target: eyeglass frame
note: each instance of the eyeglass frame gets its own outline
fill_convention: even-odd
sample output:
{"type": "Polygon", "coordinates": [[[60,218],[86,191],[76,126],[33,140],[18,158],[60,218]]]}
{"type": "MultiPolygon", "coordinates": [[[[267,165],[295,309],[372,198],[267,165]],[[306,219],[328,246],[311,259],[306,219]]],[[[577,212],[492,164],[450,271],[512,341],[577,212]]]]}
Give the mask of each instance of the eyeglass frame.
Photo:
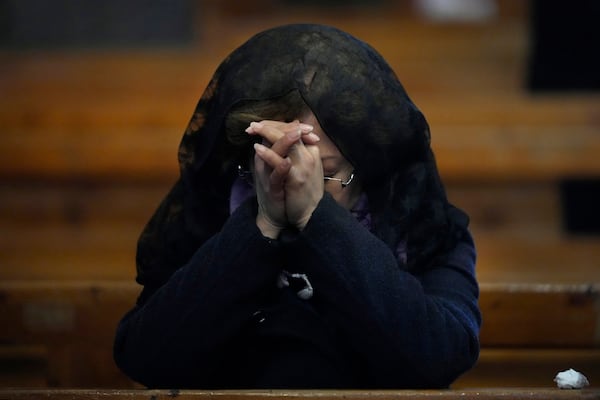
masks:
{"type": "Polygon", "coordinates": [[[355,176],[354,172],[352,172],[348,178],[349,179],[343,180],[343,179],[330,176],[325,176],[322,178],[326,181],[337,181],[341,183],[342,189],[346,188],[347,186],[351,184],[355,176]]]}

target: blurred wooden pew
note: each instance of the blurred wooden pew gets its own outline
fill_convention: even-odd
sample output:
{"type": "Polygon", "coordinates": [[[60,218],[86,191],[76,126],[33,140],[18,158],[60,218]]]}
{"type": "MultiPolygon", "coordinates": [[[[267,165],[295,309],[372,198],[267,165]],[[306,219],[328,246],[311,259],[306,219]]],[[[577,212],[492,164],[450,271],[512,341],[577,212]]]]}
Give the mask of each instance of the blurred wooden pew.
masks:
{"type": "MultiPolygon", "coordinates": [[[[0,51],[0,310],[0,387],[26,386],[130,388],[137,386],[119,373],[112,361],[112,335],[119,319],[133,304],[139,289],[134,283],[136,237],[177,176],[177,145],[198,98],[220,60],[254,32],[276,24],[309,20],[336,25],[370,42],[388,59],[418,106],[425,112],[432,129],[432,143],[451,200],[470,214],[478,251],[478,277],[482,285],[481,306],[484,316],[481,359],[475,369],[456,381],[456,387],[553,386],[552,378],[560,369],[579,368],[596,386],[600,372],[599,312],[600,238],[575,236],[564,232],[558,183],[564,178],[600,177],[600,147],[599,124],[600,96],[594,94],[532,95],[522,89],[527,51],[527,11],[511,2],[514,9],[497,20],[477,25],[425,24],[397,11],[343,12],[308,9],[243,16],[212,1],[214,15],[202,27],[202,37],[212,39],[187,48],[120,51],[99,50],[38,52],[0,51]]],[[[518,394],[499,390],[489,396],[518,394]]],[[[534,398],[548,398],[545,392],[535,392],[534,398]]],[[[50,392],[57,396],[69,396],[68,392],[50,392]]],[[[526,399],[530,392],[517,392],[526,399]]]]}
{"type": "Polygon", "coordinates": [[[599,390],[574,390],[509,388],[505,389],[449,390],[414,390],[392,391],[340,391],[336,390],[284,391],[280,390],[260,391],[216,391],[142,390],[104,390],[58,389],[42,390],[38,389],[16,390],[0,390],[0,400],[35,400],[43,398],[50,400],[84,400],[119,399],[138,400],[151,398],[157,400],[177,398],[181,400],[209,400],[213,399],[228,400],[256,400],[260,399],[285,400],[292,398],[302,400],[375,399],[382,400],[415,399],[462,400],[478,399],[483,400],[504,399],[508,398],[516,400],[535,399],[551,400],[566,399],[597,399],[600,395],[599,390]]]}
{"type": "MultiPolygon", "coordinates": [[[[0,315],[4,322],[0,337],[0,365],[15,359],[28,359],[40,366],[34,383],[46,378],[45,385],[61,387],[135,387],[117,369],[112,361],[112,341],[118,321],[133,305],[140,289],[136,284],[123,281],[78,281],[70,282],[60,281],[17,281],[0,283],[0,315]]],[[[495,285],[483,283],[480,304],[485,320],[481,334],[482,354],[478,365],[455,383],[455,387],[553,386],[552,379],[561,370],[575,368],[591,376],[600,376],[600,340],[597,335],[600,286],[495,285]]],[[[0,375],[0,387],[9,384],[0,375]]]]}
{"type": "MultiPolygon", "coordinates": [[[[0,185],[0,264],[0,281],[87,280],[133,280],[135,272],[135,251],[137,238],[143,227],[170,187],[171,182],[101,182],[92,179],[74,183],[17,181],[0,185]]],[[[469,213],[472,221],[471,226],[478,246],[478,278],[485,283],[522,283],[583,284],[600,282],[600,237],[579,237],[563,233],[561,210],[558,188],[552,183],[506,183],[490,181],[482,184],[456,183],[448,186],[448,194],[451,200],[469,213]]]]}

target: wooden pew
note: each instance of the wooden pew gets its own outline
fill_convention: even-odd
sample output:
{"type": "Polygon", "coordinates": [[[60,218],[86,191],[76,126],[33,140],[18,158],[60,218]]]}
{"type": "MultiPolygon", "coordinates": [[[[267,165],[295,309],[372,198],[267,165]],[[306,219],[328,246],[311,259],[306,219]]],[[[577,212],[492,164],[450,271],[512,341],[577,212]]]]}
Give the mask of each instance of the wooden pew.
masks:
{"type": "MultiPolygon", "coordinates": [[[[448,181],[461,181],[504,180],[529,182],[533,180],[551,181],[559,177],[583,177],[600,175],[600,162],[596,156],[600,151],[600,139],[597,134],[600,122],[592,120],[600,107],[600,98],[575,96],[559,101],[547,102],[524,98],[497,99],[493,104],[481,105],[481,98],[464,99],[458,104],[444,104],[452,99],[421,101],[422,107],[432,126],[432,143],[444,178],[448,181]],[[540,124],[535,121],[547,115],[559,120],[540,124]],[[440,109],[454,116],[455,121],[444,121],[445,115],[437,115],[440,109]],[[512,108],[526,110],[532,114],[514,115],[512,108]],[[573,109],[579,116],[573,116],[573,109]]],[[[115,181],[134,180],[168,180],[177,177],[177,147],[196,100],[189,99],[191,93],[198,97],[202,89],[197,89],[185,95],[173,98],[172,104],[179,105],[176,111],[160,105],[145,104],[140,114],[161,113],[174,121],[164,128],[161,122],[143,121],[144,115],[137,116],[141,121],[123,121],[122,124],[132,123],[131,127],[102,127],[100,122],[126,111],[135,116],[135,109],[124,103],[137,101],[124,99],[111,106],[120,110],[108,110],[103,113],[95,109],[96,103],[85,104],[85,98],[74,100],[82,105],[64,107],[71,115],[65,116],[43,115],[53,111],[35,110],[36,105],[1,104],[4,111],[0,113],[0,118],[5,124],[4,137],[0,144],[0,177],[14,179],[25,178],[71,180],[86,180],[91,179],[115,181]],[[57,119],[36,127],[27,126],[29,122],[9,120],[20,112],[41,113],[35,117],[25,116],[21,118],[57,119]]],[[[32,97],[41,98],[42,104],[65,101],[34,93],[32,97]]]]}
{"type": "MultiPolygon", "coordinates": [[[[0,281],[41,280],[121,280],[132,282],[135,274],[135,251],[137,238],[151,215],[170,187],[170,183],[105,183],[93,181],[89,183],[16,182],[0,186],[0,265],[0,281]]],[[[600,237],[576,237],[563,232],[560,200],[558,189],[553,183],[522,184],[489,182],[485,184],[456,183],[448,187],[448,195],[451,201],[468,212],[471,218],[471,228],[478,247],[478,277],[482,283],[512,283],[583,284],[600,282],[600,237]]]]}
{"type": "Polygon", "coordinates": [[[176,398],[182,400],[257,400],[261,399],[278,400],[298,399],[305,400],[373,399],[379,400],[414,399],[460,400],[476,399],[481,400],[507,399],[520,400],[600,399],[600,390],[563,390],[543,388],[529,389],[518,388],[502,389],[487,389],[459,390],[412,390],[390,391],[349,391],[327,390],[286,391],[280,390],[258,391],[209,391],[171,390],[90,390],[62,389],[44,390],[20,389],[0,390],[0,400],[36,400],[40,399],[57,400],[117,400],[121,399],[134,400],[142,399],[165,400],[176,398]]]}
{"type": "MultiPolygon", "coordinates": [[[[483,350],[479,364],[455,383],[456,387],[488,386],[493,387],[550,385],[557,372],[570,368],[578,369],[590,377],[600,376],[600,339],[597,334],[597,322],[600,318],[599,286],[496,285],[483,285],[480,304],[484,318],[481,339],[483,350]]],[[[45,371],[39,371],[35,382],[40,383],[40,375],[44,375],[46,380],[41,386],[126,388],[136,386],[118,371],[112,360],[112,343],[117,322],[133,305],[140,288],[133,283],[116,281],[70,282],[59,281],[49,282],[14,281],[0,283],[0,348],[20,348],[41,365],[45,365],[45,371]]],[[[0,387],[10,386],[9,377],[0,376],[0,387]]],[[[0,350],[0,367],[3,362],[0,350]]]]}
{"type": "Polygon", "coordinates": [[[203,29],[210,29],[211,40],[189,48],[140,50],[128,52],[90,51],[80,52],[0,52],[4,73],[0,80],[0,120],[3,128],[0,146],[0,177],[11,179],[25,178],[59,180],[171,180],[177,175],[176,148],[197,100],[219,62],[232,50],[257,31],[274,25],[307,20],[336,25],[372,43],[388,60],[428,119],[432,128],[433,144],[444,177],[450,181],[508,180],[513,181],[551,180],[566,176],[597,176],[600,172],[600,141],[598,137],[600,97],[594,94],[581,94],[533,96],[523,90],[528,47],[526,15],[473,25],[431,25],[383,8],[379,12],[340,14],[340,10],[316,12],[310,9],[283,10],[252,17],[229,16],[224,5],[226,20],[207,17],[203,29]]]}

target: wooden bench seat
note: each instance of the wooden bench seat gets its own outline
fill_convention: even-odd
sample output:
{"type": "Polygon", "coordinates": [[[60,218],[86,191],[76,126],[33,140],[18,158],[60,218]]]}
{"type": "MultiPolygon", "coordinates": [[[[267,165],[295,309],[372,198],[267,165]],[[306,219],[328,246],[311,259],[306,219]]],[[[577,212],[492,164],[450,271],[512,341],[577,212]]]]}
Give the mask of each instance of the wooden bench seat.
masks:
{"type": "Polygon", "coordinates": [[[355,400],[435,399],[440,400],[468,400],[472,399],[485,400],[505,399],[520,400],[600,399],[600,391],[596,389],[578,390],[564,390],[544,388],[486,388],[488,389],[446,390],[357,391],[321,390],[308,390],[300,391],[282,390],[248,391],[202,391],[180,390],[140,390],[52,389],[46,390],[24,389],[0,389],[0,400],[36,400],[40,399],[55,400],[117,400],[121,399],[132,400],[152,399],[157,400],[169,400],[175,398],[182,400],[257,400],[261,399],[276,400],[296,399],[301,400],[338,400],[342,399],[355,400]]]}
{"type": "MultiPolygon", "coordinates": [[[[3,267],[0,271],[0,280],[32,280],[59,279],[69,281],[83,279],[133,280],[135,272],[135,245],[143,225],[141,221],[135,224],[115,224],[111,226],[79,228],[66,225],[42,226],[38,229],[0,227],[0,231],[5,237],[0,246],[0,261],[3,267]]],[[[599,282],[600,273],[597,261],[600,256],[600,238],[533,238],[525,239],[496,236],[476,233],[478,256],[477,272],[480,282],[522,283],[557,283],[580,284],[599,282]]]]}
{"type": "MultiPolygon", "coordinates": [[[[117,321],[133,306],[141,288],[132,281],[47,281],[1,281],[0,286],[0,316],[3,328],[0,334],[0,343],[7,343],[28,345],[40,341],[70,343],[74,340],[90,340],[84,336],[111,338],[117,321]]],[[[522,284],[482,284],[480,304],[485,320],[481,336],[482,346],[591,347],[600,345],[600,338],[596,335],[600,289],[598,285],[522,284]]]]}
{"type": "MultiPolygon", "coordinates": [[[[0,185],[0,262],[0,281],[27,280],[41,281],[46,280],[67,281],[90,280],[116,280],[133,281],[135,273],[135,252],[137,239],[144,226],[170,187],[171,183],[134,182],[130,183],[88,182],[63,183],[49,182],[24,182],[0,185]]],[[[551,183],[504,183],[471,184],[450,184],[448,194],[451,201],[465,210],[471,216],[471,229],[478,248],[477,274],[481,283],[584,284],[600,282],[600,238],[569,235],[564,232],[558,188],[551,183]]]]}
{"type": "MultiPolygon", "coordinates": [[[[66,282],[62,281],[22,282],[3,282],[0,287],[0,366],[14,363],[15,359],[37,360],[35,365],[45,365],[46,385],[63,387],[134,387],[132,383],[118,371],[112,360],[112,342],[117,322],[133,305],[140,288],[131,282],[66,282]]],[[[482,285],[480,305],[485,319],[481,334],[482,352],[479,364],[456,382],[456,387],[493,386],[499,387],[551,385],[553,376],[561,369],[576,368],[592,377],[600,375],[600,340],[597,334],[597,322],[600,318],[599,286],[535,285],[491,285],[482,285]]],[[[0,374],[0,387],[11,386],[6,381],[11,377],[0,374]]],[[[39,374],[33,381],[39,383],[39,374]]]]}

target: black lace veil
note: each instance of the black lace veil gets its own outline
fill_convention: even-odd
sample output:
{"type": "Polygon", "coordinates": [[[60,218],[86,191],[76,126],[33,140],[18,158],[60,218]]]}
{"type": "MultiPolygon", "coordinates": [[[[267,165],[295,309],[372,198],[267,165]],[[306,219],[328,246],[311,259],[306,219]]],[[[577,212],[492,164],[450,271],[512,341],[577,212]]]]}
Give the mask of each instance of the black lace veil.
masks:
{"type": "Polygon", "coordinates": [[[354,166],[369,200],[375,234],[394,250],[400,241],[406,241],[408,261],[400,267],[413,271],[427,268],[437,262],[442,262],[445,251],[456,243],[469,222],[465,214],[448,204],[430,146],[429,127],[423,115],[412,102],[394,73],[382,57],[369,45],[340,30],[324,25],[298,24],[278,27],[257,34],[237,49],[221,63],[199,101],[181,142],[179,152],[180,178],[159,207],[139,239],[137,257],[138,281],[143,284],[159,285],[176,269],[184,265],[201,244],[218,231],[228,217],[228,199],[239,161],[234,158],[224,133],[223,122],[228,110],[241,101],[277,98],[293,90],[298,91],[318,120],[325,132],[354,166]]]}

